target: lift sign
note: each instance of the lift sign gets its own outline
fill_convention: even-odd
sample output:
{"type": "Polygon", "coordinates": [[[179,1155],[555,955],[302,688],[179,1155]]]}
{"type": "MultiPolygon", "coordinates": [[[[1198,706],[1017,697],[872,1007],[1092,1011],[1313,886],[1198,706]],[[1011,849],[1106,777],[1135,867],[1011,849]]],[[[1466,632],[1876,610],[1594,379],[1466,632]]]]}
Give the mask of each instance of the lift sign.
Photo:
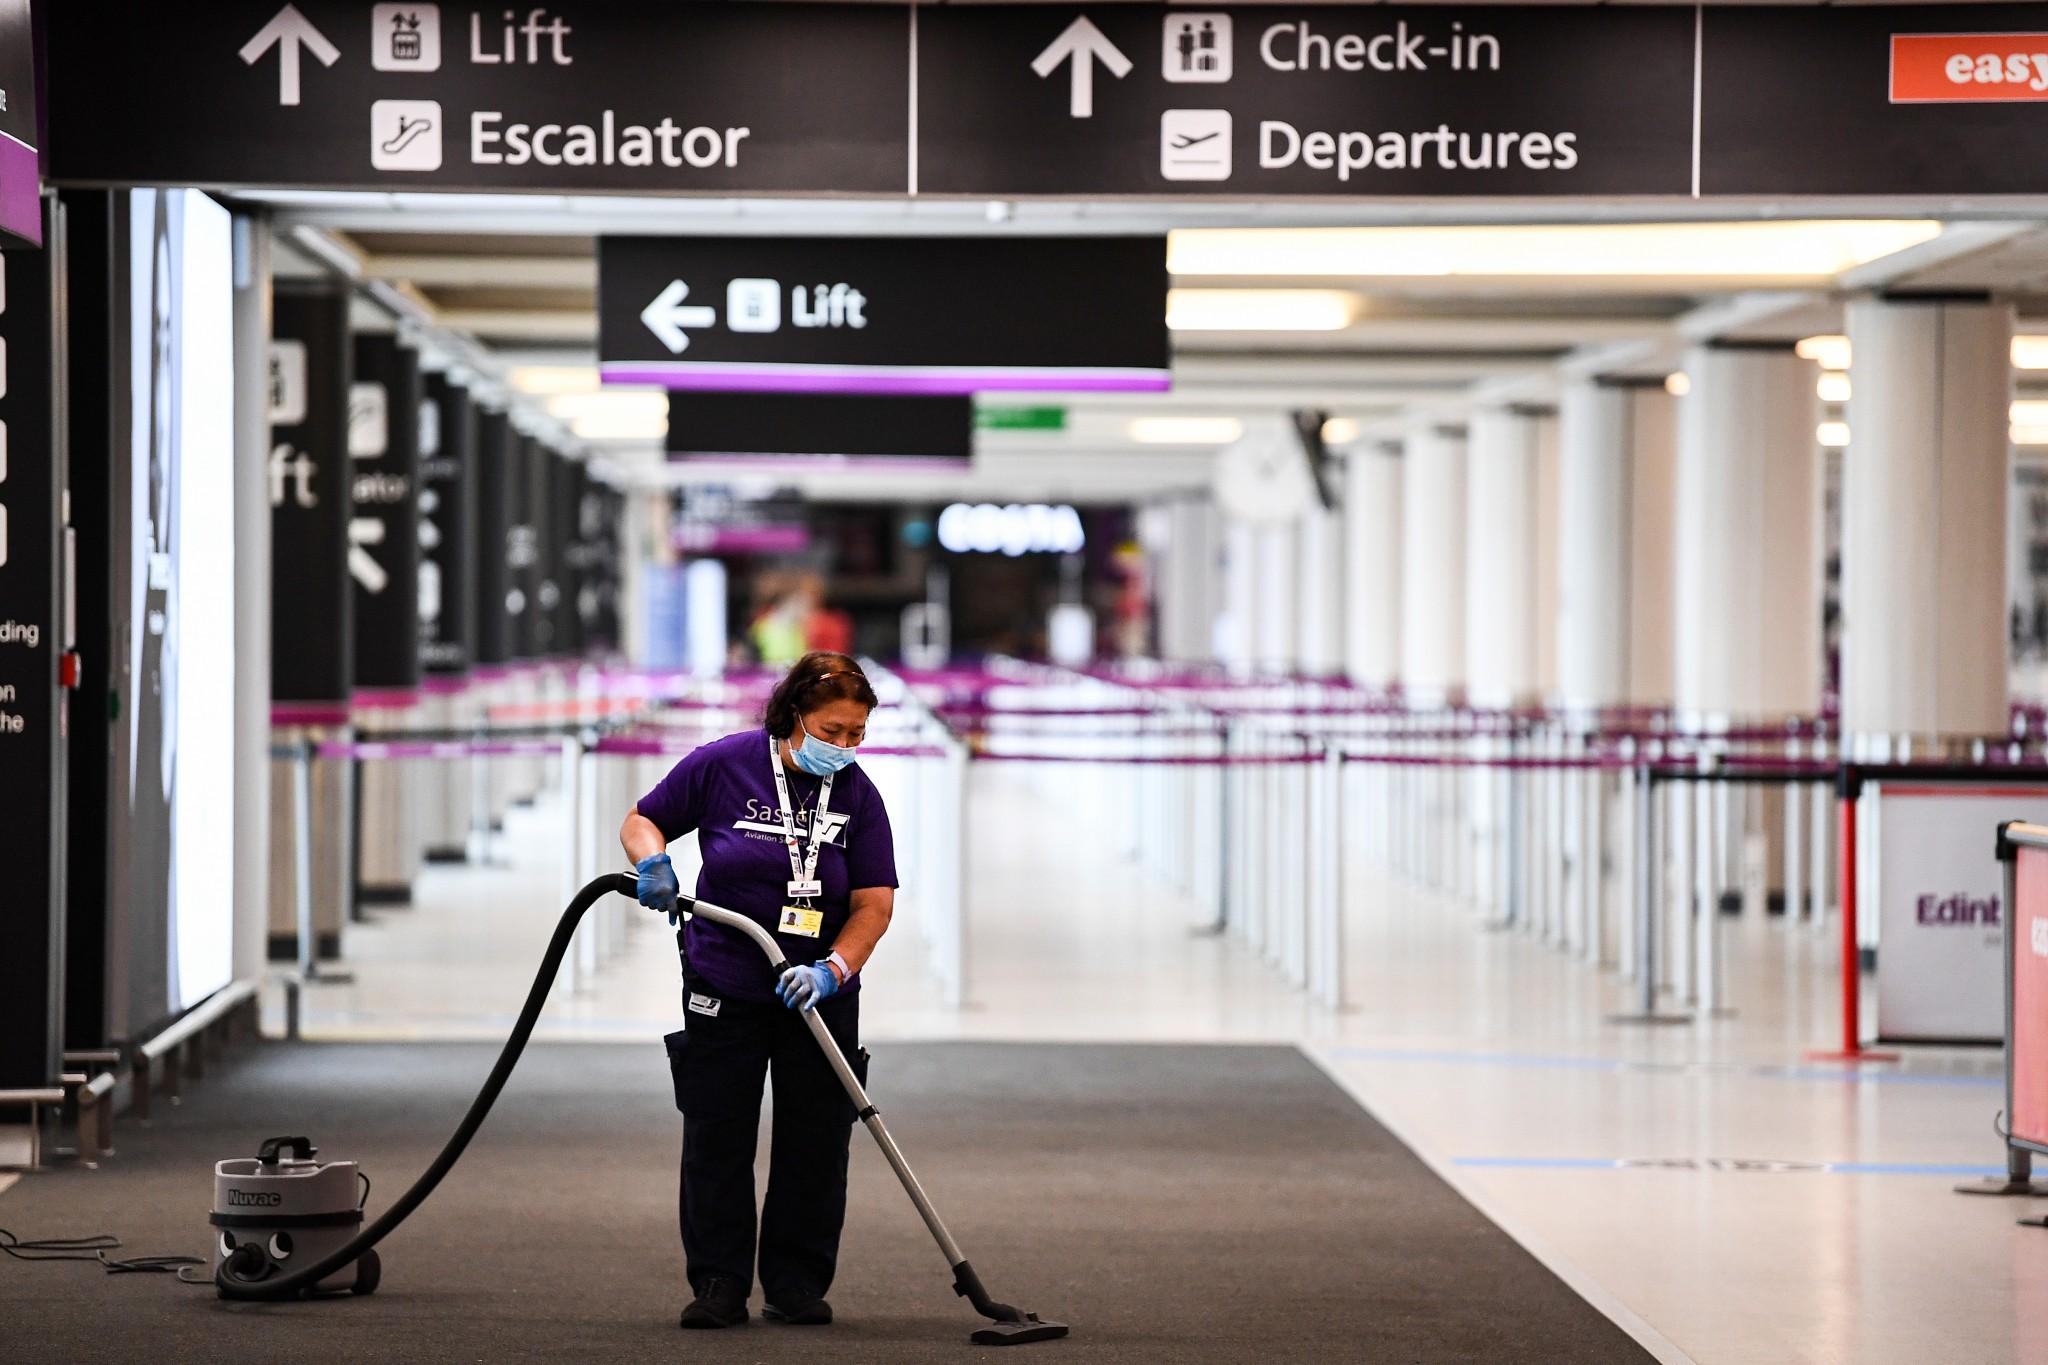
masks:
{"type": "Polygon", "coordinates": [[[1890,99],[1892,103],[2022,102],[2048,100],[2048,33],[2002,33],[1994,34],[1893,34],[1891,41],[1890,99]]]}

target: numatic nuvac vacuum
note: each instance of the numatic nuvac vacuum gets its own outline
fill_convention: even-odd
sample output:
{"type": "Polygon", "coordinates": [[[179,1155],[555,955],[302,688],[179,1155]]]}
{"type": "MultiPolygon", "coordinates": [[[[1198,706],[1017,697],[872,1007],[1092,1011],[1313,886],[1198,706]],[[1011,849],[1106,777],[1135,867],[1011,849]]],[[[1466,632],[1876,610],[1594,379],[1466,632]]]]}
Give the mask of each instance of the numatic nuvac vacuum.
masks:
{"type": "MultiPolygon", "coordinates": [[[[217,1281],[230,1260],[235,1260],[237,1279],[256,1282],[326,1258],[349,1243],[361,1225],[369,1182],[353,1161],[319,1162],[314,1144],[302,1136],[265,1139],[256,1157],[228,1159],[216,1163],[214,1205],[209,1221],[214,1229],[212,1264],[217,1281]]],[[[365,1248],[351,1262],[339,1261],[334,1272],[309,1286],[309,1292],[373,1293],[381,1276],[377,1251],[365,1248]]]]}
{"type": "MultiPolygon", "coordinates": [[[[314,1260],[295,1249],[288,1259],[296,1268],[284,1269],[285,1259],[265,1255],[267,1244],[240,1240],[229,1250],[216,1238],[216,1285],[222,1298],[269,1299],[293,1297],[329,1286],[340,1271],[356,1263],[359,1293],[375,1287],[378,1271],[371,1249],[423,1202],[457,1161],[487,1115],[523,1051],[581,916],[606,892],[635,896],[636,878],[627,874],[608,874],[591,881],[577,893],[558,922],[525,1003],[489,1075],[452,1136],[425,1172],[369,1226],[314,1260]]],[[[955,1294],[966,1297],[991,1323],[971,1333],[972,1342],[985,1345],[1021,1344],[1067,1336],[1068,1327],[992,1299],[938,1214],[823,1021],[811,1010],[803,1019],[953,1271],[955,1294]]],[[[679,910],[743,932],[761,948],[778,976],[790,966],[771,934],[745,916],[686,895],[679,898],[679,910]]],[[[275,1158],[290,1143],[297,1157],[309,1163],[314,1153],[306,1139],[278,1139],[264,1147],[275,1158]]]]}

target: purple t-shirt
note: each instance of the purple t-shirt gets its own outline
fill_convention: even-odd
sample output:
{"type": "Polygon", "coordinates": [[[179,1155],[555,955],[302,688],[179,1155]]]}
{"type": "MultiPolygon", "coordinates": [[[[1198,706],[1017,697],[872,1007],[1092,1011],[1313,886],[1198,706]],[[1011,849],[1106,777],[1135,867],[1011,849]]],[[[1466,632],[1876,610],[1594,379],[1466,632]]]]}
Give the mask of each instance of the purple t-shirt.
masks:
{"type": "MultiPolygon", "coordinates": [[[[772,932],[790,963],[805,964],[824,958],[849,917],[851,890],[897,886],[890,821],[880,794],[856,762],[836,774],[827,819],[835,824],[820,851],[817,874],[824,893],[811,904],[823,912],[823,928],[817,939],[777,931],[791,873],[765,729],[755,729],[703,744],[680,761],[635,807],[671,841],[698,830],[702,864],[695,895],[701,899],[744,914],[772,932]]],[[[719,990],[736,998],[765,1002],[775,1000],[772,968],[757,945],[738,932],[697,917],[688,921],[685,948],[691,966],[719,990]]],[[[822,780],[783,768],[795,816],[800,858],[808,853],[811,822],[822,780]]],[[[841,989],[859,989],[858,974],[841,989]]]]}

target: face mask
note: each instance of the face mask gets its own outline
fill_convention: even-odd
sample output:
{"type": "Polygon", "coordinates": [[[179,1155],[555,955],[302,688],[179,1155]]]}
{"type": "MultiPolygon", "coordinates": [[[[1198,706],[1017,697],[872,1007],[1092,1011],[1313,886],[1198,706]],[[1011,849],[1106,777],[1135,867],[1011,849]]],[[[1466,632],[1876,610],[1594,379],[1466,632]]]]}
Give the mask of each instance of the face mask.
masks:
{"type": "Polygon", "coordinates": [[[799,730],[803,736],[801,743],[792,748],[792,757],[798,768],[807,773],[821,778],[837,772],[854,762],[857,756],[856,748],[832,745],[808,734],[799,721],[799,730]]]}

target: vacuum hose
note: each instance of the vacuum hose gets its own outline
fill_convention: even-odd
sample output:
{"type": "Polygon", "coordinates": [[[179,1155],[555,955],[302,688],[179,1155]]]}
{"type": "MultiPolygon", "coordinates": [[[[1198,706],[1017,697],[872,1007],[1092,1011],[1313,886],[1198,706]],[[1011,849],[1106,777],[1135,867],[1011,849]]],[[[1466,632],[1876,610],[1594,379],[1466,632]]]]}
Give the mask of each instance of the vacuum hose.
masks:
{"type": "Polygon", "coordinates": [[[297,1296],[356,1260],[401,1223],[429,1196],[457,1161],[488,1114],[525,1048],[583,913],[609,892],[631,897],[636,894],[636,877],[618,872],[595,878],[578,892],[560,918],[520,1014],[489,1075],[455,1131],[428,1169],[377,1219],[346,1244],[316,1263],[284,1275],[258,1280],[242,1277],[233,1257],[223,1262],[214,1282],[223,1298],[271,1300],[297,1296]]]}

